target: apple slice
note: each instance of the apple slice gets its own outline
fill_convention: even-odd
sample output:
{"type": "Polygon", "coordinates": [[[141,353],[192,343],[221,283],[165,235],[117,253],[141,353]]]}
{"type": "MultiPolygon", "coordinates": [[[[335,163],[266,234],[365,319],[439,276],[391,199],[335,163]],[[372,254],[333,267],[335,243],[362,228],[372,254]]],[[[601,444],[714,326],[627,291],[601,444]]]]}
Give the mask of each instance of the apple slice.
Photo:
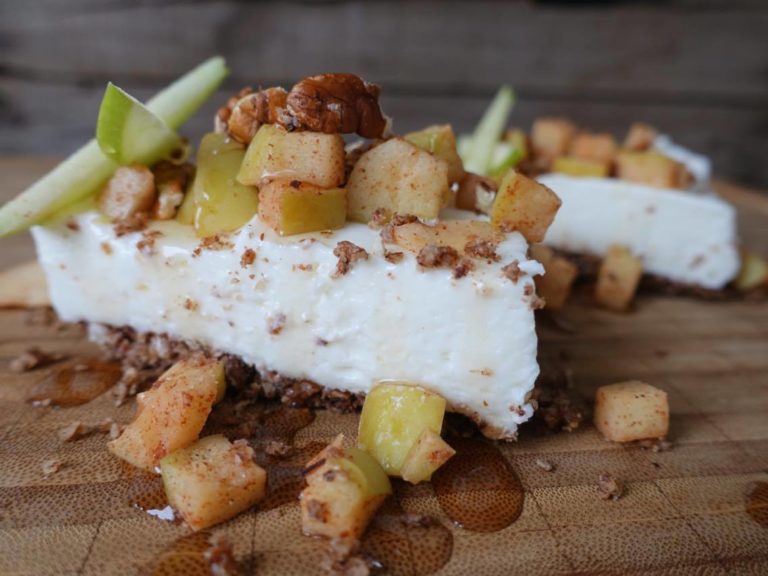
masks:
{"type": "Polygon", "coordinates": [[[484,114],[471,138],[471,144],[466,152],[464,159],[465,170],[483,175],[488,175],[488,170],[490,166],[494,149],[499,141],[507,123],[508,117],[515,100],[514,90],[507,86],[502,86],[484,114]]]}
{"type": "MultiPolygon", "coordinates": [[[[119,165],[104,154],[95,139],[88,143],[0,209],[0,237],[22,231],[55,214],[65,207],[96,194],[119,165]]],[[[147,103],[147,109],[155,114],[171,128],[176,129],[187,120],[219,85],[228,72],[222,58],[216,57],[203,63],[172,84],[147,103]]]]}
{"type": "Polygon", "coordinates": [[[135,163],[150,164],[169,155],[172,150],[182,144],[178,134],[140,102],[120,88],[110,82],[107,86],[101,105],[97,122],[96,138],[102,152],[111,159],[122,165],[135,163]]]}

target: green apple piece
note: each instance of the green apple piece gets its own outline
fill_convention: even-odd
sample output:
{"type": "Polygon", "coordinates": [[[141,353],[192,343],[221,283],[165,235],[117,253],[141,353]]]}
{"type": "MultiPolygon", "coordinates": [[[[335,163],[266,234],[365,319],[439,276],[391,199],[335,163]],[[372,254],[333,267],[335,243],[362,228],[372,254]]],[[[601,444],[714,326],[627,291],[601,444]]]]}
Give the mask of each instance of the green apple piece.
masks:
{"type": "Polygon", "coordinates": [[[242,184],[260,186],[274,179],[297,180],[325,188],[333,188],[341,185],[345,177],[345,154],[343,138],[338,134],[326,134],[311,132],[289,132],[277,125],[263,125],[249,145],[237,178],[242,184]]]}
{"type": "Polygon", "coordinates": [[[741,267],[738,275],[734,282],[735,287],[741,291],[749,291],[763,285],[768,284],[768,260],[756,253],[744,250],[741,255],[741,267]]]}
{"type": "Polygon", "coordinates": [[[275,180],[262,187],[259,192],[260,201],[258,212],[261,219],[282,236],[342,228],[345,224],[347,212],[346,190],[342,188],[325,189],[297,181],[275,180]]]}
{"type": "Polygon", "coordinates": [[[408,482],[414,484],[430,480],[433,473],[455,455],[455,450],[442,439],[440,435],[429,429],[425,429],[419,437],[407,455],[401,468],[401,477],[408,482]]]}
{"type": "Polygon", "coordinates": [[[360,419],[358,435],[358,446],[373,456],[389,475],[397,476],[401,475],[401,468],[409,452],[425,429],[429,429],[439,435],[447,403],[444,398],[417,386],[400,382],[384,382],[373,387],[366,397],[360,419]]]}
{"type": "Polygon", "coordinates": [[[515,100],[514,90],[507,86],[502,86],[487,109],[472,136],[471,145],[464,159],[465,170],[487,176],[495,146],[499,141],[506,125],[515,100]]]}
{"type": "Polygon", "coordinates": [[[204,437],[186,448],[180,449],[164,457],[159,463],[167,500],[193,530],[197,531],[228,520],[256,504],[266,495],[267,473],[255,463],[253,450],[243,440],[232,443],[222,435],[204,437]]]}
{"type": "Polygon", "coordinates": [[[196,175],[191,188],[177,214],[177,221],[194,225],[198,237],[206,237],[225,232],[236,230],[249,221],[258,210],[259,200],[257,188],[239,183],[236,178],[246,152],[243,146],[221,133],[208,133],[202,139],[198,150],[196,175]]]}
{"type": "Polygon", "coordinates": [[[494,228],[502,232],[509,232],[516,231],[521,233],[529,243],[542,242],[548,229],[561,205],[561,200],[552,190],[540,183],[513,170],[509,170],[503,178],[497,192],[490,212],[491,222],[494,228]]]}
{"type": "MultiPolygon", "coordinates": [[[[58,213],[62,208],[96,194],[119,165],[103,153],[95,138],[77,151],[15,198],[0,208],[0,237],[22,231],[58,213]]],[[[228,72],[222,58],[216,57],[203,63],[169,86],[147,103],[147,109],[156,115],[172,129],[176,129],[189,118],[220,84],[228,72]]]]}
{"type": "Polygon", "coordinates": [[[607,163],[590,160],[582,159],[570,156],[562,156],[556,158],[552,166],[552,171],[576,177],[590,177],[603,178],[608,176],[609,170],[609,164],[607,163]]]}
{"type": "Polygon", "coordinates": [[[122,165],[135,163],[150,164],[158,159],[167,157],[173,149],[180,145],[181,140],[176,131],[167,126],[161,119],[150,111],[143,104],[120,88],[110,82],[107,86],[100,108],[97,122],[96,139],[103,153],[111,159],[122,165]]]}
{"type": "Polygon", "coordinates": [[[506,171],[514,167],[524,158],[525,154],[524,150],[508,142],[498,142],[494,148],[490,165],[488,169],[488,175],[493,178],[503,176],[506,171]]]}
{"type": "Polygon", "coordinates": [[[116,456],[135,466],[152,472],[163,457],[196,441],[214,404],[224,396],[225,380],[223,363],[217,360],[194,357],[178,362],[161,376],[152,388],[137,396],[137,410],[135,418],[117,439],[107,442],[108,449],[116,456]]]}
{"type": "Polygon", "coordinates": [[[443,160],[448,164],[448,177],[450,182],[458,182],[464,176],[464,169],[462,160],[457,151],[457,146],[456,139],[452,127],[447,124],[430,126],[419,131],[409,133],[404,136],[405,140],[443,160]]]}
{"type": "Polygon", "coordinates": [[[307,464],[305,475],[307,486],[301,493],[302,529],[305,534],[344,539],[351,538],[359,540],[374,513],[392,491],[389,479],[379,463],[372,456],[357,448],[344,448],[344,435],[338,435],[335,440],[307,464]]]}

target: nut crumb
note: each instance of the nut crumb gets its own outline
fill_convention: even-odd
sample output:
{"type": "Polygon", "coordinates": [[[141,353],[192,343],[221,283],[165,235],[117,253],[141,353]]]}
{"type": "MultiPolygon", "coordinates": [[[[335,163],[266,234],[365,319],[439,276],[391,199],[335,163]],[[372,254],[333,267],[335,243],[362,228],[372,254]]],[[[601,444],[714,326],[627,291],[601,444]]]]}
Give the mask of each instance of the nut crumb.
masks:
{"type": "Polygon", "coordinates": [[[504,276],[516,284],[519,280],[525,273],[520,269],[518,260],[513,260],[511,263],[506,265],[501,269],[504,276]]]}
{"type": "Polygon", "coordinates": [[[538,467],[547,472],[552,472],[555,468],[554,464],[547,460],[542,459],[538,457],[535,462],[538,467]]]}
{"type": "Polygon", "coordinates": [[[417,263],[424,268],[449,267],[453,267],[457,265],[459,261],[459,255],[455,248],[448,246],[441,246],[430,244],[423,247],[419,252],[417,256],[417,263]]]}
{"type": "Polygon", "coordinates": [[[60,360],[64,357],[60,354],[50,354],[43,351],[36,347],[32,347],[27,350],[10,362],[9,368],[12,372],[19,373],[30,371],[36,368],[42,367],[53,362],[60,360]]]}
{"type": "Polygon", "coordinates": [[[256,258],[256,253],[252,248],[247,248],[241,256],[240,263],[241,267],[245,268],[248,266],[253,264],[256,258]]]}
{"type": "Polygon", "coordinates": [[[72,219],[69,219],[65,224],[68,229],[74,232],[78,232],[80,230],[80,226],[78,222],[72,219]]]}
{"type": "Polygon", "coordinates": [[[645,450],[650,449],[655,453],[668,451],[673,447],[672,443],[666,440],[662,439],[645,439],[637,442],[638,446],[645,450]]]}
{"type": "Polygon", "coordinates": [[[352,264],[360,260],[368,260],[368,254],[366,250],[348,241],[340,241],[333,250],[333,254],[338,257],[338,260],[335,272],[332,275],[333,278],[337,278],[346,274],[350,269],[352,264]]]}
{"type": "Polygon", "coordinates": [[[235,558],[232,546],[228,540],[222,535],[213,535],[209,541],[210,545],[203,553],[204,558],[208,563],[211,576],[240,576],[242,571],[240,566],[235,558]]]}
{"type": "Polygon", "coordinates": [[[113,251],[111,244],[105,241],[100,244],[100,247],[102,251],[105,255],[110,255],[114,252],[113,251]]]}
{"type": "Polygon", "coordinates": [[[64,466],[64,462],[58,458],[54,458],[44,461],[41,465],[43,476],[46,478],[54,474],[60,470],[64,466]]]}
{"type": "MultiPolygon", "coordinates": [[[[70,442],[75,441],[95,433],[107,433],[111,435],[115,429],[112,427],[116,424],[111,418],[107,418],[94,424],[85,424],[79,421],[75,421],[64,428],[59,430],[58,435],[60,441],[65,442],[70,442]]],[[[116,430],[120,431],[119,424],[116,430]]]]}
{"type": "Polygon", "coordinates": [[[142,232],[142,238],[137,242],[136,247],[140,252],[146,256],[150,256],[156,253],[155,243],[157,239],[163,236],[163,233],[158,230],[146,230],[142,232]]]}
{"type": "Polygon", "coordinates": [[[398,263],[402,261],[404,257],[404,253],[399,251],[392,251],[384,250],[384,258],[389,262],[394,264],[398,263]]]}
{"type": "Polygon", "coordinates": [[[614,478],[611,474],[603,473],[598,478],[598,486],[597,488],[598,494],[601,498],[606,500],[610,499],[616,501],[622,497],[624,493],[624,484],[614,478]]]}
{"type": "Polygon", "coordinates": [[[464,248],[464,252],[469,256],[475,258],[488,260],[490,262],[498,262],[500,259],[499,255],[496,253],[497,243],[481,239],[474,239],[467,242],[464,248]]]}
{"type": "Polygon", "coordinates": [[[466,258],[464,258],[454,267],[453,276],[456,280],[466,276],[468,273],[474,269],[474,263],[466,258]]]}
{"type": "Polygon", "coordinates": [[[418,222],[418,217],[410,214],[401,214],[395,213],[387,225],[381,230],[380,235],[381,238],[384,243],[396,243],[395,232],[395,228],[410,223],[418,222]]]}
{"type": "Polygon", "coordinates": [[[140,231],[146,228],[149,218],[149,214],[146,212],[139,212],[123,218],[117,219],[113,222],[113,230],[116,236],[120,237],[129,233],[140,231]]]}
{"type": "Polygon", "coordinates": [[[295,270],[304,271],[312,271],[314,267],[313,266],[312,264],[297,264],[292,266],[292,270],[297,271],[295,270]]]}
{"type": "Polygon", "coordinates": [[[270,440],[265,444],[264,449],[265,453],[271,456],[280,457],[285,457],[289,455],[292,450],[292,446],[285,442],[280,440],[270,440]]]}
{"type": "Polygon", "coordinates": [[[286,315],[283,313],[278,313],[274,315],[267,318],[267,328],[268,332],[272,335],[276,335],[280,334],[285,326],[287,319],[286,315]]]}
{"type": "Polygon", "coordinates": [[[198,310],[199,306],[199,303],[195,300],[191,298],[187,297],[189,298],[186,298],[184,304],[184,308],[190,311],[194,311],[198,310]]]}

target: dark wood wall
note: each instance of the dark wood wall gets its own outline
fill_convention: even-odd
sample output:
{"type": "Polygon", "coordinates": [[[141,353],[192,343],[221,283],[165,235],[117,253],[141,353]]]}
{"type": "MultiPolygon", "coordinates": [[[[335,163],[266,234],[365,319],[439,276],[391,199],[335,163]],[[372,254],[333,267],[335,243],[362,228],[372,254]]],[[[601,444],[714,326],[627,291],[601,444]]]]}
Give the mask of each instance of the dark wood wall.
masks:
{"type": "MultiPolygon", "coordinates": [[[[500,83],[511,83],[520,95],[514,122],[526,126],[539,114],[563,114],[596,129],[621,133],[632,120],[645,120],[671,133],[676,139],[713,157],[718,175],[768,189],[768,0],[686,0],[655,2],[402,1],[350,1],[260,2],[173,0],[0,0],[0,153],[62,154],[93,134],[95,116],[105,81],[110,79],[143,98],[212,53],[226,56],[233,72],[219,98],[242,85],[290,84],[301,76],[324,71],[353,71],[383,85],[386,109],[395,119],[395,129],[404,130],[435,121],[452,121],[460,131],[471,127],[500,83]]],[[[213,102],[184,128],[193,137],[209,128],[213,102]]]]}

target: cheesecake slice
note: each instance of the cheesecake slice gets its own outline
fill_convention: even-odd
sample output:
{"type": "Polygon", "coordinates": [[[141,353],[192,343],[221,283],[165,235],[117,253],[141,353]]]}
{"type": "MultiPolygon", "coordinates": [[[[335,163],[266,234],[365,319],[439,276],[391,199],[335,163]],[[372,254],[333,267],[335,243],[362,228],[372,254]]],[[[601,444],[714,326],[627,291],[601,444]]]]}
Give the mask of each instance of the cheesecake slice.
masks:
{"type": "MultiPolygon", "coordinates": [[[[512,439],[534,410],[532,394],[538,372],[534,310],[542,306],[533,280],[544,268],[529,256],[529,242],[542,238],[561,202],[550,189],[522,175],[509,177],[507,194],[500,194],[492,217],[450,208],[464,170],[450,125],[433,126],[398,138],[378,105],[379,88],[349,74],[327,74],[304,79],[291,88],[245,89],[225,103],[216,114],[215,129],[199,142],[193,162],[169,148],[181,140],[151,104],[146,106],[110,85],[99,115],[97,145],[87,152],[99,169],[85,191],[78,189],[88,168],[81,156],[64,162],[46,186],[36,185],[0,211],[0,233],[31,227],[55,311],[65,321],[87,323],[91,337],[134,368],[163,368],[192,351],[230,359],[250,373],[266,396],[316,406],[324,401],[355,406],[375,384],[396,380],[442,395],[449,409],[467,416],[490,438],[512,439]],[[342,134],[353,133],[365,139],[346,148],[342,134]],[[64,187],[71,202],[59,207],[64,187]]],[[[182,78],[180,94],[188,96],[190,83],[182,78]]],[[[209,93],[212,80],[204,74],[201,85],[209,93]]]]}
{"type": "MultiPolygon", "coordinates": [[[[282,237],[256,216],[236,232],[208,241],[196,237],[193,227],[173,221],[153,222],[143,231],[117,235],[112,224],[96,211],[88,212],[32,229],[54,307],[64,321],[90,323],[94,337],[105,328],[129,327],[140,333],[164,334],[174,340],[237,356],[264,374],[275,372],[287,379],[307,380],[327,389],[363,395],[380,380],[412,381],[445,397],[451,409],[473,418],[488,437],[509,439],[534,410],[528,398],[538,373],[533,307],[537,304],[532,277],[542,271],[540,264],[527,258],[528,244],[519,233],[511,233],[496,247],[494,259],[466,257],[472,268],[459,278],[455,267],[427,267],[417,262],[418,255],[395,244],[383,244],[379,232],[364,224],[348,223],[340,230],[282,237]],[[365,251],[365,256],[344,268],[337,248],[345,242],[365,251]]],[[[445,221],[470,216],[467,212],[449,211],[443,214],[445,221]]]]}

